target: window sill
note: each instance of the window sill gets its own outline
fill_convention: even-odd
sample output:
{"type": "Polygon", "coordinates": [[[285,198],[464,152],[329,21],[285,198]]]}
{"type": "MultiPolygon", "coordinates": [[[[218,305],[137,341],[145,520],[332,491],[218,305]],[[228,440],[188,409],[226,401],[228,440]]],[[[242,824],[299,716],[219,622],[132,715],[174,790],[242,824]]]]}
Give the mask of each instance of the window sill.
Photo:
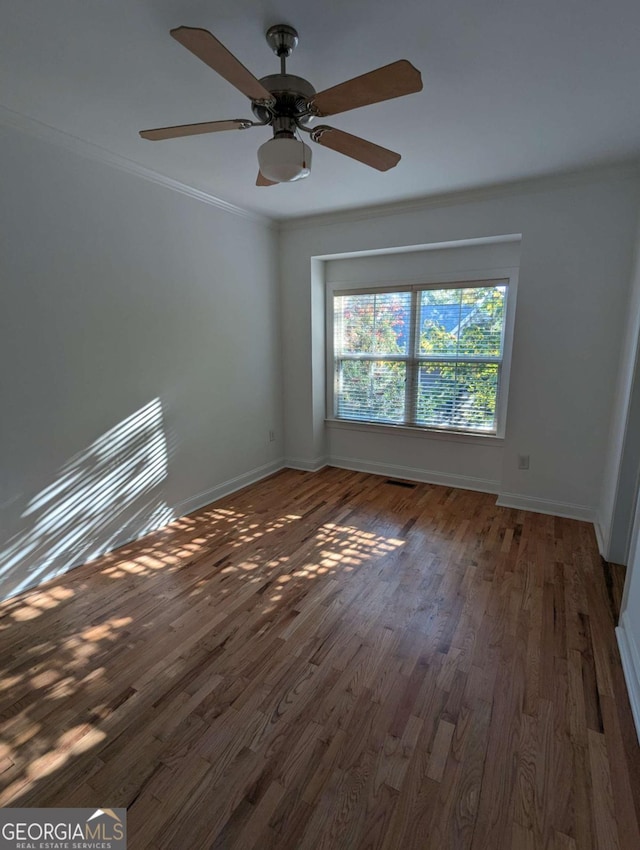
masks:
{"type": "Polygon", "coordinates": [[[404,425],[396,425],[327,418],[324,424],[331,429],[353,431],[359,431],[371,433],[390,435],[399,435],[421,439],[432,439],[457,443],[465,443],[488,446],[486,445],[500,446],[504,445],[504,437],[493,434],[473,434],[464,432],[448,431],[415,427],[404,425]]]}

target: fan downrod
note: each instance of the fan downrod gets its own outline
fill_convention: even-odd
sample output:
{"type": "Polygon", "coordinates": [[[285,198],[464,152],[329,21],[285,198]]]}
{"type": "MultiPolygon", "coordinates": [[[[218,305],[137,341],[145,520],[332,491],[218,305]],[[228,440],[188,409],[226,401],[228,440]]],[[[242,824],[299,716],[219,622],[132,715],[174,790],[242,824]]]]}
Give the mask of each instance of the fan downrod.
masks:
{"type": "Polygon", "coordinates": [[[285,119],[295,125],[304,127],[312,121],[313,116],[307,105],[316,93],[314,88],[306,79],[287,73],[286,61],[296,47],[299,40],[297,31],[291,26],[284,24],[277,24],[269,28],[265,35],[268,44],[280,60],[280,73],[263,76],[259,82],[270,92],[275,102],[269,105],[253,100],[251,108],[260,123],[273,125],[275,132],[277,119],[285,119]]]}

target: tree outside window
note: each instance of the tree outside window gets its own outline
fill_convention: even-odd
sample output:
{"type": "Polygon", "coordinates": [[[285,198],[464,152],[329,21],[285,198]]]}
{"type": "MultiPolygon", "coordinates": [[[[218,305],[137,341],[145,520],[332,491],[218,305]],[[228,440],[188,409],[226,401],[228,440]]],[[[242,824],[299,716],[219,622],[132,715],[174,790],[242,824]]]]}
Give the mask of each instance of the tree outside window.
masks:
{"type": "Polygon", "coordinates": [[[504,342],[507,288],[506,282],[483,282],[477,285],[456,285],[338,294],[334,296],[335,388],[335,414],[337,418],[476,432],[495,433],[504,342]]]}

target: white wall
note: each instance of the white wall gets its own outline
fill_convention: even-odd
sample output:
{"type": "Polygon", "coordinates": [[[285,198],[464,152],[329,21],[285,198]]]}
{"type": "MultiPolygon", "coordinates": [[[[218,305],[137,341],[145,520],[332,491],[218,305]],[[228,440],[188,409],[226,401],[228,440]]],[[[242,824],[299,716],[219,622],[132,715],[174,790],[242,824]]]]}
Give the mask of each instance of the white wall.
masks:
{"type": "Polygon", "coordinates": [[[442,274],[450,275],[460,272],[474,272],[478,270],[518,267],[520,260],[520,234],[514,234],[504,239],[488,242],[432,248],[416,251],[368,254],[331,259],[325,262],[325,278],[328,283],[342,284],[346,287],[372,283],[378,285],[402,283],[420,283],[426,276],[442,274]]]}
{"type": "MultiPolygon", "coordinates": [[[[502,503],[592,519],[600,499],[606,443],[629,286],[639,194],[637,173],[621,169],[555,180],[539,181],[506,190],[446,199],[392,210],[373,210],[293,222],[283,228],[281,251],[284,325],[286,454],[292,463],[310,469],[332,454],[322,422],[325,415],[321,261],[334,254],[491,237],[521,232],[522,236],[518,297],[506,438],[502,447],[498,488],[502,503]],[[517,471],[517,454],[530,454],[530,470],[517,471]]],[[[352,438],[353,464],[383,472],[386,465],[413,465],[427,481],[447,473],[458,477],[471,463],[491,478],[496,467],[495,449],[455,442],[443,449],[443,438],[426,435],[413,439],[414,450],[405,444],[401,455],[392,437],[352,438]],[[445,458],[437,471],[421,465],[422,459],[432,457],[437,450],[445,458]],[[427,444],[438,439],[437,449],[427,444]]]]}
{"type": "Polygon", "coordinates": [[[166,521],[279,466],[282,453],[280,317],[277,272],[277,234],[263,222],[237,216],[14,130],[1,129],[0,289],[0,452],[0,598],[36,582],[166,521]],[[268,430],[275,429],[277,441],[269,443],[268,430]]]}
{"type": "Polygon", "coordinates": [[[618,379],[612,412],[608,451],[599,512],[596,525],[602,556],[611,561],[628,565],[617,636],[625,679],[638,735],[640,741],[640,232],[636,248],[636,258],[627,312],[627,319],[621,352],[618,379]]]}
{"type": "MultiPolygon", "coordinates": [[[[503,439],[454,436],[442,434],[424,440],[420,432],[341,422],[327,422],[327,453],[333,464],[403,477],[416,478],[489,492],[498,492],[502,470],[503,439]]],[[[505,241],[425,250],[368,255],[329,260],[324,262],[325,282],[345,288],[365,284],[383,284],[417,283],[442,275],[451,276],[483,273],[517,269],[520,261],[520,238],[515,236],[505,241]]]]}
{"type": "Polygon", "coordinates": [[[612,407],[611,423],[602,492],[596,525],[601,553],[606,559],[615,563],[627,563],[636,492],[640,470],[640,233],[639,229],[636,247],[636,255],[619,363],[616,390],[612,407]]]}
{"type": "Polygon", "coordinates": [[[236,216],[15,130],[0,129],[2,196],[0,207],[0,349],[3,367],[0,371],[0,597],[38,582],[277,468],[282,463],[284,420],[287,458],[294,465],[313,468],[330,456],[352,458],[375,471],[410,467],[432,480],[495,482],[504,499],[531,507],[588,516],[598,503],[627,302],[638,195],[637,177],[626,170],[556,183],[539,181],[519,190],[451,199],[393,211],[379,210],[288,223],[281,232],[279,257],[276,233],[263,221],[236,216]],[[429,435],[393,440],[383,433],[325,431],[324,258],[337,254],[523,233],[507,437],[503,446],[429,435]],[[516,471],[518,453],[531,454],[530,472],[516,471]]]}

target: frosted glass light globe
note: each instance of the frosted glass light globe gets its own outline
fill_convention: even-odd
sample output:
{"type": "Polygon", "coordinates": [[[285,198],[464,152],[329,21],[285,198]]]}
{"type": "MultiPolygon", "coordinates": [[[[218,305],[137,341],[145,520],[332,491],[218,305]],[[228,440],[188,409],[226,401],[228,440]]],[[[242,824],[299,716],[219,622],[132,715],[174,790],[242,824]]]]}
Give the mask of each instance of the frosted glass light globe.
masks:
{"type": "Polygon", "coordinates": [[[310,173],[312,151],[304,142],[288,137],[277,137],[269,140],[258,148],[258,158],[260,171],[266,179],[275,182],[292,182],[307,177],[310,173]]]}

